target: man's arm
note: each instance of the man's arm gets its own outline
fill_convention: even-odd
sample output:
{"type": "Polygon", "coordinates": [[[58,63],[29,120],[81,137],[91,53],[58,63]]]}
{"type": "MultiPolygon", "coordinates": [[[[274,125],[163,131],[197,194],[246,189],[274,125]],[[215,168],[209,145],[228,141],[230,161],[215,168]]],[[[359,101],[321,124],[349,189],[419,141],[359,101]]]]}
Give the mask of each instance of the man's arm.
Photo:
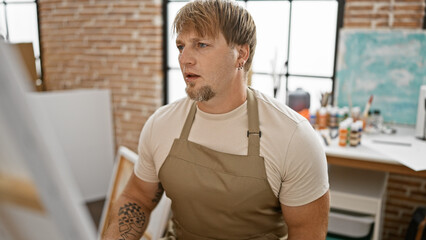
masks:
{"type": "Polygon", "coordinates": [[[284,219],[288,227],[288,240],[297,240],[301,239],[306,240],[322,240],[326,239],[327,229],[328,225],[329,203],[329,191],[322,196],[318,199],[312,202],[302,206],[292,207],[281,204],[284,219]]]}
{"type": "Polygon", "coordinates": [[[149,217],[151,212],[159,202],[163,193],[163,189],[160,183],[151,183],[143,181],[137,177],[133,172],[123,191],[119,196],[116,201],[113,202],[108,218],[106,229],[101,239],[108,240],[139,240],[145,231],[149,221],[149,217]]]}

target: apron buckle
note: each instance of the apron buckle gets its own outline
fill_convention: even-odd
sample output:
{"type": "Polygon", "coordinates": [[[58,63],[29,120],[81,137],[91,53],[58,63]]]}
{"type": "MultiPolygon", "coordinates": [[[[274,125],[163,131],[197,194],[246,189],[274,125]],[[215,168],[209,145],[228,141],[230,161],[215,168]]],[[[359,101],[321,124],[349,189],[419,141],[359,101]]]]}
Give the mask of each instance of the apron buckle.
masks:
{"type": "Polygon", "coordinates": [[[250,134],[259,135],[259,139],[261,136],[261,131],[257,132],[250,132],[248,129],[247,134],[247,136],[248,138],[250,134]]]}

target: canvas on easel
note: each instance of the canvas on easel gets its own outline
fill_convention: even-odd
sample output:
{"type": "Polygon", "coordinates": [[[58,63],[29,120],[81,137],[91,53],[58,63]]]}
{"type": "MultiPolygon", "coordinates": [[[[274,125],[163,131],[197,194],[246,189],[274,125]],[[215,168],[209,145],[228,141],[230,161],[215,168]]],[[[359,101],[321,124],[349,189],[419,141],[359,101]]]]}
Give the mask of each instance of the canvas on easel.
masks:
{"type": "Polygon", "coordinates": [[[14,239],[25,239],[38,240],[55,239],[72,240],[79,239],[92,240],[96,239],[96,230],[80,193],[69,171],[68,163],[52,129],[48,124],[46,116],[27,102],[26,93],[31,90],[30,78],[16,52],[6,44],[0,42],[0,169],[2,197],[0,203],[0,238],[5,240],[14,239]],[[34,206],[26,203],[36,201],[34,206]]]}

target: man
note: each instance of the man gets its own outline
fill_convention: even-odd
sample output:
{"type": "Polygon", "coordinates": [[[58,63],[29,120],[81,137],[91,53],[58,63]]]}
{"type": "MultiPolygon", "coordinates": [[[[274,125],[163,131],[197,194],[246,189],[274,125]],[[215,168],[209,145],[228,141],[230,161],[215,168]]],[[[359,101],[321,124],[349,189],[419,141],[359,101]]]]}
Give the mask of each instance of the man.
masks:
{"type": "Polygon", "coordinates": [[[288,233],[288,239],[325,239],[329,206],[327,166],[324,153],[311,126],[305,119],[281,103],[254,90],[248,89],[246,83],[247,73],[251,66],[256,44],[256,27],[250,14],[235,3],[227,0],[196,0],[184,6],[179,12],[174,22],[174,29],[177,34],[176,44],[179,51],[179,62],[186,85],[186,92],[189,97],[160,108],[149,119],[142,130],[139,147],[139,160],[127,186],[113,207],[111,219],[106,237],[110,239],[139,239],[148,224],[149,215],[158,202],[164,190],[172,202],[174,236],[179,239],[284,239],[288,233]]]}

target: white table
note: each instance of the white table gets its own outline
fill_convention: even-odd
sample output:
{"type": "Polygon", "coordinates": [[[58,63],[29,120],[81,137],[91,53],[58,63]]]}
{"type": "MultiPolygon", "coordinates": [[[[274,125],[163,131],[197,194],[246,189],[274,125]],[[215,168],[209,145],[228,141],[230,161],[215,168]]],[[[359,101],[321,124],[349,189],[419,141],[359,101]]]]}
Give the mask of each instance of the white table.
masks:
{"type": "Polygon", "coordinates": [[[328,164],[330,164],[365,169],[367,169],[414,176],[426,177],[426,170],[416,171],[404,165],[401,162],[406,160],[421,161],[426,162],[426,141],[419,140],[414,137],[414,128],[405,126],[396,126],[397,132],[398,133],[389,135],[383,134],[371,135],[367,134],[363,134],[361,140],[361,145],[354,147],[347,146],[343,147],[338,146],[337,139],[334,139],[329,146],[324,146],[327,157],[328,164]],[[385,144],[374,142],[376,141],[381,141],[400,142],[405,143],[409,142],[413,146],[401,146],[390,144],[385,144]],[[398,156],[397,154],[407,156],[405,160],[398,156]],[[397,149],[402,149],[408,153],[404,154],[397,149]],[[396,153],[386,152],[390,148],[396,153]],[[417,146],[417,150],[413,148],[417,146]]]}

